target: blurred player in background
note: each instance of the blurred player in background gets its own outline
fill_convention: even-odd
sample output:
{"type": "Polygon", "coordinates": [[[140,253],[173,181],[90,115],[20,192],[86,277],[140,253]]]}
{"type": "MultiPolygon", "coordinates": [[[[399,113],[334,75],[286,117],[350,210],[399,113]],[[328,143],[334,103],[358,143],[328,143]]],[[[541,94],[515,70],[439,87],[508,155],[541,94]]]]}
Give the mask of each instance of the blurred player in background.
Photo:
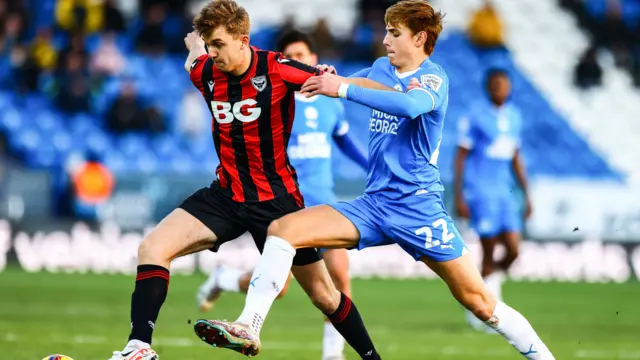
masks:
{"type": "MultiPolygon", "coordinates": [[[[332,139],[343,152],[364,169],[367,167],[367,153],[350,135],[348,122],[345,121],[343,107],[339,100],[321,96],[316,96],[308,98],[296,92],[296,102],[295,121],[293,125],[288,152],[291,163],[295,169],[306,206],[335,203],[336,199],[333,189],[332,158],[332,139]]],[[[247,293],[251,280],[252,272],[245,272],[225,266],[218,266],[212,272],[207,280],[198,290],[198,300],[201,310],[208,311],[223,291],[247,293]]],[[[311,40],[307,35],[297,31],[292,31],[283,35],[278,44],[277,50],[286,57],[315,67],[318,61],[311,40]]],[[[348,256],[346,249],[333,249],[324,251],[324,259],[328,270],[338,290],[351,298],[351,290],[349,277],[348,256]]],[[[326,360],[343,359],[344,340],[329,320],[325,320],[322,358],[326,360]]],[[[288,287],[288,280],[278,297],[283,297],[288,287]]]]}
{"type": "MultiPolygon", "coordinates": [[[[517,257],[522,221],[522,217],[513,194],[513,173],[525,196],[525,218],[531,214],[531,206],[529,201],[525,171],[519,152],[521,141],[522,118],[519,111],[509,100],[511,89],[510,80],[506,71],[499,69],[490,69],[486,76],[486,88],[489,98],[480,100],[470,108],[469,114],[460,119],[458,148],[455,164],[455,204],[458,215],[470,220],[471,225],[479,235],[483,249],[482,268],[482,275],[488,288],[498,300],[502,299],[501,287],[505,277],[505,273],[517,257]],[[498,261],[494,261],[494,250],[499,243],[506,247],[505,257],[498,261]]],[[[477,330],[486,329],[469,311],[466,316],[470,324],[477,330]]]]}
{"type": "MultiPolygon", "coordinates": [[[[264,251],[254,274],[242,315],[236,322],[212,321],[209,326],[237,342],[243,340],[250,345],[256,337],[253,325],[245,320],[254,316],[265,317],[280,288],[286,283],[294,256],[301,249],[313,247],[347,248],[356,247],[361,248],[396,243],[416,259],[424,262],[447,283],[454,297],[481,320],[500,333],[527,359],[550,360],[554,357],[529,323],[520,313],[497,299],[488,291],[476,266],[453,222],[446,212],[442,199],[443,186],[441,182],[437,163],[444,119],[448,104],[448,79],[443,69],[429,59],[442,28],[442,14],[434,10],[428,2],[419,0],[404,0],[389,7],[385,15],[387,31],[384,41],[388,56],[377,60],[372,67],[357,73],[401,91],[411,86],[412,77],[420,83],[414,84],[408,92],[371,90],[348,83],[346,79],[329,73],[309,79],[301,89],[309,96],[320,94],[333,97],[339,96],[372,108],[369,130],[369,171],[365,194],[354,200],[308,208],[276,220],[270,225],[264,251]]],[[[217,346],[226,346],[222,340],[217,346]]]]}
{"type": "MultiPolygon", "coordinates": [[[[217,178],[210,186],[198,190],[166,217],[143,241],[138,250],[138,268],[131,306],[131,332],[125,350],[113,352],[112,360],[158,360],[158,355],[150,347],[152,335],[159,312],[168,292],[170,264],[175,258],[204,250],[216,251],[221,244],[235,239],[247,231],[251,234],[259,250],[263,250],[269,223],[275,219],[304,207],[295,172],[289,161],[286,150],[295,111],[294,95],[306,80],[320,72],[316,69],[291,59],[283,59],[279,53],[255,49],[249,45],[250,22],[248,12],[232,0],[214,0],[205,5],[194,21],[196,31],[187,35],[185,43],[190,52],[184,65],[195,87],[200,90],[212,113],[212,137],[220,164],[216,170],[217,178]]],[[[318,294],[312,301],[333,321],[339,322],[337,329],[363,358],[380,359],[355,306],[345,307],[331,293],[337,291],[316,249],[305,249],[296,255],[293,268],[289,267],[305,291],[318,294]]],[[[248,355],[257,355],[260,343],[254,347],[233,349],[248,355]]],[[[209,332],[199,337],[206,342],[213,343],[218,333],[209,332]]],[[[250,320],[258,330],[264,319],[254,316],[250,320]]],[[[362,78],[361,83],[377,84],[362,78]]]]}

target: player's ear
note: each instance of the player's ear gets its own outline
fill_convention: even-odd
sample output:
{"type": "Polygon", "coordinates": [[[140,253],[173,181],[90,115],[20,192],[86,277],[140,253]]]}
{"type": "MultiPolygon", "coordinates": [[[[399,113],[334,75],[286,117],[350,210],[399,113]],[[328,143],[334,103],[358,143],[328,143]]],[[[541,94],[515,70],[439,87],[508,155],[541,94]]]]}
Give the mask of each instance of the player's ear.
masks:
{"type": "Polygon", "coordinates": [[[426,42],[427,40],[427,34],[425,31],[421,31],[414,35],[414,39],[416,47],[422,48],[426,42]]]}
{"type": "Polygon", "coordinates": [[[240,36],[240,40],[242,43],[243,47],[248,46],[249,46],[250,41],[250,37],[247,35],[242,35],[240,36]]]}

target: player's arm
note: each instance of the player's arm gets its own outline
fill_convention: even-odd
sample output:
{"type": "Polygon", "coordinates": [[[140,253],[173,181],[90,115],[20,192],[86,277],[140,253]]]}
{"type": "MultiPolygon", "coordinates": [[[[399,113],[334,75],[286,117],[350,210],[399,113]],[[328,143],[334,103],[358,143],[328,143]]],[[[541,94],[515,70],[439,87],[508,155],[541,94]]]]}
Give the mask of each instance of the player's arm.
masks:
{"type": "Polygon", "coordinates": [[[340,121],[336,126],[333,135],[334,140],[342,152],[359,165],[366,170],[368,165],[367,154],[366,149],[350,134],[348,121],[340,121]]]}
{"type": "Polygon", "coordinates": [[[310,78],[317,75],[321,75],[322,71],[318,69],[292,59],[284,58],[280,53],[276,54],[277,71],[280,75],[281,78],[289,89],[295,91],[300,91],[304,83],[310,78]]]}
{"type": "Polygon", "coordinates": [[[194,31],[188,34],[184,39],[185,45],[189,52],[186,60],[184,66],[185,70],[190,73],[196,62],[199,58],[207,54],[205,47],[205,44],[202,38],[198,33],[194,31]]]}
{"type": "Polygon", "coordinates": [[[346,78],[344,78],[343,82],[365,88],[380,90],[391,91],[397,91],[392,88],[367,78],[373,67],[369,67],[361,70],[351,75],[346,78]]]}
{"type": "Polygon", "coordinates": [[[411,90],[406,93],[395,91],[376,90],[343,83],[338,90],[338,95],[346,99],[389,114],[402,117],[415,118],[423,114],[428,113],[441,104],[444,100],[444,96],[425,85],[411,90]]]}
{"type": "Polygon", "coordinates": [[[454,196],[456,212],[463,218],[469,218],[469,212],[467,204],[464,200],[463,187],[465,163],[473,146],[473,141],[471,127],[469,118],[463,116],[458,123],[458,145],[454,162],[454,196]]]}
{"type": "Polygon", "coordinates": [[[351,78],[367,78],[372,69],[372,67],[368,67],[360,70],[355,73],[352,74],[347,77],[348,79],[351,78]]]}
{"type": "Polygon", "coordinates": [[[525,217],[529,217],[531,210],[531,205],[528,190],[528,184],[527,180],[525,167],[523,163],[521,157],[520,152],[521,151],[517,150],[512,160],[512,167],[517,181],[524,195],[525,201],[525,217]]]}
{"type": "MultiPolygon", "coordinates": [[[[345,78],[340,76],[342,82],[355,85],[366,88],[389,91],[396,91],[396,90],[387,86],[367,78],[371,71],[372,67],[368,67],[357,72],[345,78]]],[[[321,71],[321,72],[336,75],[335,69],[331,66],[325,65],[319,65],[315,67],[321,71]]]]}
{"type": "Polygon", "coordinates": [[[367,78],[361,77],[350,77],[348,78],[344,78],[344,83],[362,88],[383,91],[393,91],[397,92],[397,90],[367,78]]]}

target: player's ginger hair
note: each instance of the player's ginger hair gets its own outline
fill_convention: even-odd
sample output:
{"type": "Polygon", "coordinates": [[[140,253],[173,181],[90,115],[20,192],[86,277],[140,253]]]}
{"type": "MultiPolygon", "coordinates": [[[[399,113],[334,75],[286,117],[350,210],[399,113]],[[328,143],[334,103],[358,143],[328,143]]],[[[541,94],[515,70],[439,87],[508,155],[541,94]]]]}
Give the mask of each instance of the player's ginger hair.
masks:
{"type": "Polygon", "coordinates": [[[414,35],[422,31],[426,32],[427,38],[424,47],[425,55],[431,55],[435,47],[437,39],[443,28],[443,22],[444,14],[434,9],[429,3],[424,0],[402,0],[387,9],[385,15],[385,24],[397,27],[402,25],[412,31],[414,35]]]}
{"type": "Polygon", "coordinates": [[[194,26],[194,30],[204,37],[208,37],[218,26],[223,26],[228,33],[235,37],[243,35],[249,35],[250,31],[250,20],[249,15],[245,8],[239,5],[233,0],[212,0],[202,8],[198,16],[196,16],[193,22],[194,26]]]}

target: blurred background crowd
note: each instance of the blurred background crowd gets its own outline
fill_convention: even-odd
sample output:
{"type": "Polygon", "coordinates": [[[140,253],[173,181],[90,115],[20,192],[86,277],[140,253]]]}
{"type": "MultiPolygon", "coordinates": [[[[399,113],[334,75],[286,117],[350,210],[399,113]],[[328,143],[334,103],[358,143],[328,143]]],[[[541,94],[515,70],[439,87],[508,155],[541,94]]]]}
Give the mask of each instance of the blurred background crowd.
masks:
{"type": "MultiPolygon", "coordinates": [[[[0,126],[3,175],[0,181],[1,214],[16,221],[47,216],[98,220],[121,213],[138,216],[142,222],[153,221],[192,190],[211,180],[217,160],[211,143],[209,111],[182,68],[186,53],[182,40],[203,0],[0,0],[0,126]]],[[[622,181],[630,174],[623,160],[614,159],[599,150],[605,146],[572,120],[587,110],[590,114],[584,126],[592,126],[599,114],[584,104],[591,101],[586,93],[605,87],[599,94],[607,94],[606,71],[630,78],[612,87],[633,95],[633,86],[640,86],[640,0],[545,0],[543,6],[527,0],[522,2],[465,0],[453,5],[434,0],[433,4],[446,10],[445,29],[433,57],[443,65],[452,81],[451,97],[440,164],[445,182],[451,182],[456,122],[470,101],[483,96],[482,70],[496,65],[508,70],[514,82],[514,101],[522,108],[526,121],[523,153],[531,176],[581,177],[622,181]],[[531,29],[517,23],[524,16],[550,21],[543,12],[548,8],[577,27],[572,30],[585,40],[573,42],[568,50],[565,44],[549,44],[550,32],[561,31],[561,27],[531,29]],[[518,57],[531,57],[526,51],[539,55],[523,65],[518,57]]],[[[335,64],[341,73],[349,73],[371,64],[374,59],[383,55],[384,11],[394,0],[319,0],[314,2],[241,0],[252,16],[252,44],[270,50],[279,34],[292,27],[310,32],[322,62],[335,64]]],[[[350,161],[338,154],[335,163],[339,194],[347,197],[360,191],[364,173],[352,170],[350,161]]],[[[347,116],[361,141],[367,141],[366,109],[347,103],[347,116]]]]}

